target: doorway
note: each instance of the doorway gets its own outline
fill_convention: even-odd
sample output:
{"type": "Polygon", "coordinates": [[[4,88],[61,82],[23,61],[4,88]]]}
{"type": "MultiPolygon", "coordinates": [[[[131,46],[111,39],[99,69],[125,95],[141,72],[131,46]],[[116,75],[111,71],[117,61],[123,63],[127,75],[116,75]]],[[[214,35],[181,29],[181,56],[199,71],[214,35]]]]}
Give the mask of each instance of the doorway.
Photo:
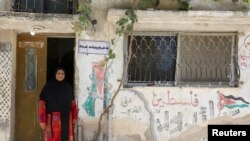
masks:
{"type": "Polygon", "coordinates": [[[73,81],[74,67],[74,54],[75,38],[57,38],[51,37],[47,39],[47,47],[48,45],[47,54],[47,76],[46,80],[48,81],[50,79],[54,76],[54,71],[58,66],[65,68],[66,74],[66,78],[65,76],[66,81],[70,83],[73,88],[74,84],[73,86],[74,79],[73,81]]]}
{"type": "Polygon", "coordinates": [[[50,37],[41,35],[31,36],[28,34],[21,34],[17,36],[17,57],[16,61],[17,65],[16,73],[17,77],[16,84],[15,109],[15,141],[43,141],[43,134],[38,121],[38,107],[39,95],[44,85],[50,78],[54,76],[54,69],[59,66],[65,67],[66,73],[66,79],[73,87],[74,77],[74,54],[75,38],[50,37]]]}

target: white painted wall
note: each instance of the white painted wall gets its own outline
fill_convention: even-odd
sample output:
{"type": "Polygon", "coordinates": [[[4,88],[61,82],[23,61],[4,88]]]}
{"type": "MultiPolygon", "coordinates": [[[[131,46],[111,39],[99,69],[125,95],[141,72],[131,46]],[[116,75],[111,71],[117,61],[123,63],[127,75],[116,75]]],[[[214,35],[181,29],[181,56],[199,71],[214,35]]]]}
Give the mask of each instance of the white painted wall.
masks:
{"type": "Polygon", "coordinates": [[[11,0],[0,0],[0,11],[9,11],[11,7],[11,0]]]}
{"type": "MultiPolygon", "coordinates": [[[[218,108],[219,99],[217,95],[222,94],[226,96],[231,95],[242,98],[248,102],[250,102],[249,90],[250,91],[248,76],[250,72],[250,62],[242,59],[240,56],[242,53],[249,54],[250,49],[250,45],[248,44],[250,32],[249,25],[250,25],[249,12],[244,12],[196,11],[183,12],[173,11],[138,11],[138,22],[135,26],[135,31],[200,31],[223,32],[239,32],[238,49],[239,55],[239,65],[243,62],[248,66],[241,66],[241,78],[240,76],[241,85],[237,88],[213,88],[191,87],[145,87],[123,88],[116,98],[112,116],[111,128],[107,131],[108,121],[104,120],[104,134],[108,134],[107,132],[111,132],[108,140],[119,141],[152,141],[179,140],[184,141],[188,140],[193,141],[206,140],[207,128],[207,124],[212,123],[223,123],[227,124],[232,123],[250,123],[250,107],[229,109],[225,107],[218,108]],[[177,102],[171,103],[169,99],[173,99],[177,102]]],[[[84,140],[90,140],[97,129],[97,122],[102,111],[104,93],[110,96],[115,92],[119,84],[121,77],[123,67],[124,47],[124,39],[122,36],[114,49],[116,57],[113,61],[109,63],[106,69],[105,85],[109,85],[109,89],[101,94],[90,88],[99,84],[92,79],[93,73],[92,71],[94,62],[99,62],[104,59],[104,55],[90,54],[83,54],[76,51],[75,57],[77,70],[76,75],[78,79],[76,83],[80,119],[79,125],[84,126],[84,140]],[[90,113],[87,112],[90,107],[93,107],[90,113]],[[92,111],[96,115],[89,115],[92,111]]],[[[84,39],[95,41],[109,41],[114,37],[116,20],[123,15],[124,10],[119,10],[111,9],[105,17],[102,11],[95,11],[94,15],[98,22],[96,34],[90,36],[83,32],[78,38],[78,40],[84,39]]]]}
{"type": "MultiPolygon", "coordinates": [[[[239,58],[239,63],[243,62],[247,63],[247,67],[241,67],[241,77],[242,85],[238,88],[222,88],[170,87],[139,87],[128,89],[122,89],[115,101],[115,106],[111,118],[111,128],[107,131],[108,122],[104,119],[104,133],[110,135],[108,140],[121,141],[133,141],[137,140],[150,141],[154,139],[158,141],[173,140],[201,140],[206,134],[206,124],[210,122],[217,123],[249,123],[249,108],[232,109],[232,110],[224,108],[220,111],[217,106],[218,102],[218,91],[226,95],[230,95],[239,96],[249,102],[250,98],[248,94],[250,90],[248,77],[250,72],[249,67],[249,61],[244,61],[239,58]],[[167,90],[172,98],[185,101],[190,100],[192,91],[193,100],[198,99],[198,105],[175,104],[175,105],[164,104],[161,106],[156,102],[155,104],[155,98],[166,98],[167,90]],[[169,113],[169,120],[180,119],[174,123],[169,122],[169,126],[164,126],[165,122],[165,113],[169,113]],[[202,121],[202,115],[206,115],[207,121],[202,121]],[[214,104],[214,108],[208,105],[210,101],[214,104]]],[[[135,26],[135,31],[209,31],[214,32],[218,31],[225,32],[231,31],[239,32],[239,54],[244,53],[249,54],[249,45],[245,41],[249,40],[250,31],[249,10],[249,6],[241,3],[233,4],[226,0],[226,3],[215,3],[210,0],[191,0],[191,5],[194,11],[185,12],[175,11],[179,7],[171,0],[162,0],[158,8],[166,10],[150,11],[138,11],[139,21],[135,26]]],[[[91,91],[92,84],[97,84],[91,78],[93,66],[93,62],[99,62],[104,59],[104,55],[90,54],[83,54],[78,52],[77,46],[76,49],[75,62],[76,60],[75,85],[76,95],[78,99],[79,113],[79,126],[83,126],[84,137],[84,141],[90,140],[97,129],[97,122],[102,111],[104,93],[97,93],[99,97],[89,97],[94,90],[91,91]],[[90,116],[86,111],[84,105],[88,97],[93,100],[85,104],[93,107],[94,116],[90,116]]],[[[46,29],[40,33],[73,33],[72,22],[77,19],[68,18],[42,21],[38,18],[33,18],[34,15],[29,18],[21,14],[21,18],[10,15],[5,17],[6,13],[0,15],[0,41],[10,41],[14,47],[16,43],[16,30],[19,32],[29,32],[33,24],[45,25],[46,29]]],[[[96,0],[91,4],[94,9],[91,17],[95,18],[98,22],[95,34],[90,36],[83,32],[76,40],[109,41],[114,37],[115,29],[115,22],[119,17],[123,15],[124,11],[111,9],[109,8],[118,8],[122,9],[128,7],[133,0],[124,1],[124,0],[96,0]]],[[[115,60],[109,63],[106,69],[105,85],[109,86],[105,92],[109,97],[115,92],[119,84],[123,67],[124,47],[124,41],[122,36],[114,49],[116,56],[115,60]]],[[[0,130],[0,141],[13,140],[14,121],[4,130],[0,130]]],[[[14,108],[15,71],[15,65],[12,65],[12,93],[11,102],[14,108]]],[[[0,11],[6,11],[10,10],[11,1],[5,0],[0,0],[0,11]]],[[[12,122],[13,121],[15,108],[10,110],[12,122]]],[[[15,62],[15,55],[13,55],[13,62],[15,62]]],[[[15,54],[15,48],[13,48],[13,54],[15,54]]]]}

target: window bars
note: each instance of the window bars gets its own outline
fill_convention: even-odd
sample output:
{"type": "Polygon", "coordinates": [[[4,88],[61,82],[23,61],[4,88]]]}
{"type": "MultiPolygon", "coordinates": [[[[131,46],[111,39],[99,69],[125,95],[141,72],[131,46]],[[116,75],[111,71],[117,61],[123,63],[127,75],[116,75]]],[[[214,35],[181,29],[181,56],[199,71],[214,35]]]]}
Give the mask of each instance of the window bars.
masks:
{"type": "Polygon", "coordinates": [[[41,13],[54,13],[69,14],[73,14],[77,13],[77,9],[78,1],[76,0],[13,0],[12,9],[16,12],[22,12],[41,13]]]}
{"type": "Polygon", "coordinates": [[[139,85],[150,86],[152,85],[177,86],[237,86],[239,77],[239,70],[237,62],[236,35],[235,33],[166,33],[155,33],[149,34],[135,34],[134,37],[128,36],[127,45],[129,48],[129,40],[132,38],[132,57],[127,70],[126,85],[129,86],[139,85]]]}

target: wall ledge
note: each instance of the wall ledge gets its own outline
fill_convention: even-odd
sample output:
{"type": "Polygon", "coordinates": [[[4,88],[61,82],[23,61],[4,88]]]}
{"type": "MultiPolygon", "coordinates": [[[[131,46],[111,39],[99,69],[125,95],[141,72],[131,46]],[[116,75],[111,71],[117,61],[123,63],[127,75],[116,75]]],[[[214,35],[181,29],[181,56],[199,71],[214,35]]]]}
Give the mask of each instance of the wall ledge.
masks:
{"type": "MultiPolygon", "coordinates": [[[[136,26],[139,30],[143,28],[143,25],[148,25],[146,26],[150,29],[155,29],[151,27],[149,27],[150,25],[155,27],[156,30],[157,29],[161,29],[162,27],[167,28],[166,26],[170,26],[171,28],[169,29],[176,29],[173,27],[177,27],[180,29],[184,28],[183,29],[185,30],[185,28],[177,26],[181,26],[185,25],[187,31],[188,29],[187,25],[196,26],[202,28],[203,26],[203,28],[216,25],[221,26],[227,26],[227,30],[233,31],[237,30],[244,30],[243,28],[250,31],[250,11],[242,12],[244,11],[177,11],[155,10],[138,10],[137,13],[138,18],[138,22],[136,23],[135,28],[136,26]],[[155,26],[157,25],[158,27],[155,26]]],[[[110,22],[116,22],[119,18],[123,16],[125,12],[125,9],[110,9],[108,12],[107,20],[110,22]]],[[[215,30],[217,30],[216,27],[215,30]]],[[[222,30],[224,30],[223,27],[222,30]]],[[[220,29],[222,28],[217,28],[220,29]]]]}
{"type": "Polygon", "coordinates": [[[17,33],[30,32],[32,28],[32,26],[37,25],[39,25],[45,27],[45,29],[40,31],[40,33],[73,33],[75,32],[73,28],[73,22],[75,18],[75,15],[63,14],[49,14],[37,13],[17,12],[11,12],[13,11],[8,12],[4,11],[5,12],[0,12],[0,29],[12,29],[16,31],[17,33]]]}

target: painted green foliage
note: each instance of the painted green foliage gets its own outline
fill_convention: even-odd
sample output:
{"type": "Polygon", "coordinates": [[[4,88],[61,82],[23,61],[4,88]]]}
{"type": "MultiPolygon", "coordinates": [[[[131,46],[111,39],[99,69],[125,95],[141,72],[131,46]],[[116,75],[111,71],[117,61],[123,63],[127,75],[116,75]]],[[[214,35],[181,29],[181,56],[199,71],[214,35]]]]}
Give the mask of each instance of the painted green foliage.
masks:
{"type": "Polygon", "coordinates": [[[82,106],[85,110],[88,115],[94,117],[95,115],[95,103],[97,91],[97,87],[95,81],[96,83],[96,77],[94,71],[94,69],[92,69],[92,72],[90,76],[91,82],[91,86],[89,90],[90,90],[89,94],[86,100],[83,104],[82,106]]]}
{"type": "MultiPolygon", "coordinates": [[[[91,81],[91,84],[89,88],[88,86],[88,92],[89,90],[88,96],[82,105],[82,107],[88,115],[88,116],[95,117],[95,108],[96,100],[98,97],[98,86],[97,86],[99,82],[98,81],[96,74],[94,70],[94,68],[92,68],[92,72],[89,77],[91,81]]],[[[105,73],[105,78],[103,82],[100,82],[108,86],[104,86],[104,96],[103,103],[104,101],[104,106],[105,108],[107,104],[111,98],[110,98],[112,94],[111,93],[110,91],[111,87],[107,80],[106,79],[110,77],[110,75],[108,71],[106,72],[105,73]]]]}

